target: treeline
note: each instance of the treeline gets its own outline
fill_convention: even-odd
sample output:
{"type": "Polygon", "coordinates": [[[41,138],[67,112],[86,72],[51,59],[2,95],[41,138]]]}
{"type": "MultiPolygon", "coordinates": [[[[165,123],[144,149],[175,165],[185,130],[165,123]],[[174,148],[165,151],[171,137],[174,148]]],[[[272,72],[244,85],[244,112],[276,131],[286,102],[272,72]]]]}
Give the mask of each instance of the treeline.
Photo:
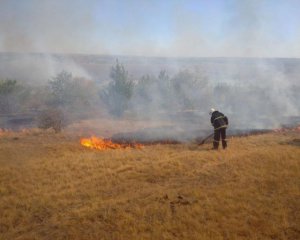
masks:
{"type": "Polygon", "coordinates": [[[293,86],[277,92],[275,86],[264,87],[250,82],[239,85],[215,84],[212,78],[204,73],[187,70],[183,70],[171,76],[165,70],[161,70],[157,76],[147,74],[135,80],[128,72],[122,64],[117,61],[111,68],[109,79],[104,85],[92,80],[73,76],[70,72],[63,71],[54,76],[43,86],[24,84],[17,80],[11,79],[0,80],[0,114],[20,113],[32,110],[41,112],[39,125],[44,128],[56,126],[57,131],[60,131],[61,127],[69,121],[89,117],[91,112],[106,112],[115,117],[122,117],[125,113],[154,118],[161,114],[167,114],[189,110],[196,110],[207,113],[208,109],[213,106],[231,114],[239,114],[239,121],[245,122],[249,119],[258,118],[271,111],[274,117],[292,111],[299,111],[298,103],[299,99],[299,86],[293,86]]]}
{"type": "Polygon", "coordinates": [[[101,99],[105,104],[110,113],[115,116],[122,116],[126,111],[138,114],[142,116],[159,114],[161,112],[165,112],[165,113],[195,108],[199,108],[199,103],[203,103],[209,99],[206,89],[208,82],[202,74],[196,75],[186,70],[182,71],[171,77],[165,70],[161,70],[157,76],[147,74],[136,80],[133,80],[123,66],[117,62],[116,66],[112,67],[110,77],[111,77],[111,81],[108,86],[100,91],[100,95],[101,99]]]}
{"type": "Polygon", "coordinates": [[[75,77],[69,72],[63,71],[49,79],[46,86],[40,86],[24,84],[19,81],[11,79],[0,80],[0,95],[1,101],[0,114],[7,114],[26,111],[30,109],[42,110],[46,108],[58,108],[69,112],[82,113],[87,112],[94,108],[109,112],[112,116],[119,117],[123,116],[126,111],[132,112],[137,111],[146,112],[156,110],[162,110],[169,111],[197,107],[198,103],[207,99],[204,89],[208,83],[206,79],[201,76],[200,77],[188,71],[181,71],[177,74],[171,77],[163,69],[157,76],[149,75],[145,75],[138,79],[133,79],[123,65],[117,61],[115,66],[111,66],[110,79],[104,85],[88,79],[75,77]]]}

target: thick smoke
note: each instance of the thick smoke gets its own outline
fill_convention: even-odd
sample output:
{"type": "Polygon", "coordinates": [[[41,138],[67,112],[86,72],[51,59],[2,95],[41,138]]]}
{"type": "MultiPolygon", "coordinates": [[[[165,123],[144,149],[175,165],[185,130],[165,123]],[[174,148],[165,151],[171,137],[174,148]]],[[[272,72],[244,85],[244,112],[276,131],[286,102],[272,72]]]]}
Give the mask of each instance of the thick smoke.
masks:
{"type": "MultiPolygon", "coordinates": [[[[152,138],[163,137],[182,139],[192,138],[210,129],[208,111],[212,106],[229,116],[231,129],[268,129],[277,128],[285,123],[289,123],[291,117],[296,117],[300,115],[299,100],[299,93],[300,87],[298,79],[300,66],[300,61],[296,59],[258,59],[236,58],[188,58],[184,59],[164,58],[119,57],[119,63],[126,68],[128,80],[134,82],[133,91],[118,118],[144,121],[152,125],[169,127],[156,130],[153,134],[153,129],[148,131],[152,138]]],[[[111,112],[112,119],[115,115],[110,106],[122,106],[125,101],[120,102],[120,97],[118,93],[110,92],[115,97],[107,96],[110,102],[106,105],[101,93],[106,91],[112,81],[110,75],[111,67],[116,65],[115,58],[110,57],[83,55],[55,55],[51,56],[36,54],[1,54],[1,65],[6,67],[0,69],[1,79],[8,78],[24,81],[31,86],[46,86],[49,80],[62,70],[69,72],[76,78],[80,77],[94,83],[94,87],[84,87],[84,81],[74,93],[74,87],[69,88],[72,95],[76,94],[90,103],[86,106],[82,105],[73,106],[73,110],[79,115],[89,109],[104,113],[111,112]]],[[[78,121],[75,118],[72,122],[78,121]]]]}
{"type": "MultiPolygon", "coordinates": [[[[204,131],[211,128],[208,113],[212,106],[228,115],[232,129],[248,129],[275,128],[287,122],[289,118],[300,115],[299,102],[299,87],[300,61],[291,57],[299,57],[299,17],[297,13],[299,5],[297,1],[286,1],[281,7],[273,4],[269,1],[225,1],[218,7],[210,3],[204,4],[197,9],[194,2],[183,4],[179,1],[171,1],[167,4],[127,1],[126,4],[119,1],[44,1],[33,0],[29,1],[1,0],[0,5],[0,61],[0,79],[14,79],[35,86],[44,86],[53,77],[63,71],[70,73],[75,77],[81,77],[94,83],[93,101],[86,101],[91,109],[106,113],[111,111],[101,97],[111,82],[110,70],[116,63],[116,57],[128,72],[128,79],[134,83],[134,88],[122,117],[170,126],[170,130],[159,129],[158,135],[165,136],[173,131],[184,133],[186,137],[195,135],[195,129],[204,131]],[[161,18],[143,18],[147,16],[166,16],[161,18]],[[142,56],[146,57],[125,57],[124,54],[142,56]],[[288,16],[292,16],[288,22],[284,19],[288,16]],[[70,53],[86,53],[75,55],[70,53]]],[[[76,109],[78,113],[87,109],[76,109]]],[[[83,97],[88,98],[89,93],[85,93],[83,97]]],[[[120,98],[115,97],[116,105],[120,98]]]]}
{"type": "MultiPolygon", "coordinates": [[[[171,76],[167,79],[156,80],[152,78],[153,83],[149,85],[146,91],[137,100],[130,102],[142,113],[141,103],[144,96],[153,100],[153,109],[162,109],[162,103],[166,104],[169,100],[172,103],[164,109],[174,122],[190,124],[198,120],[198,125],[207,126],[203,121],[207,116],[208,108],[213,107],[227,114],[232,121],[231,124],[234,128],[245,128],[249,129],[254,128],[276,128],[288,120],[287,118],[293,116],[299,116],[300,110],[298,103],[299,101],[299,83],[298,78],[300,63],[297,59],[224,59],[211,58],[213,59],[193,59],[185,62],[180,60],[176,66],[183,65],[187,69],[180,72],[170,72],[171,76]],[[164,81],[171,81],[173,89],[169,97],[164,88],[164,81]],[[187,122],[180,121],[183,115],[191,115],[190,119],[186,118],[187,122]]],[[[158,111],[152,111],[148,109],[145,114],[158,117],[158,111]]]]}

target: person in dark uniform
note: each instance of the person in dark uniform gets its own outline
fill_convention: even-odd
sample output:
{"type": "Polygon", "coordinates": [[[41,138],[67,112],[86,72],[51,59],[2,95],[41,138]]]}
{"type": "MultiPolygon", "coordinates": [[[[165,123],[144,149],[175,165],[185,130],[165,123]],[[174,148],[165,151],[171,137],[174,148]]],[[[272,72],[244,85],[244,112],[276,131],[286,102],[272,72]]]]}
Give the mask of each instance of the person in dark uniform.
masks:
{"type": "Polygon", "coordinates": [[[226,129],[228,125],[228,118],[222,113],[212,108],[210,112],[211,118],[211,124],[213,125],[214,129],[214,134],[213,149],[217,150],[219,146],[220,136],[222,139],[222,145],[223,149],[226,149],[227,145],[226,136],[226,129]]]}

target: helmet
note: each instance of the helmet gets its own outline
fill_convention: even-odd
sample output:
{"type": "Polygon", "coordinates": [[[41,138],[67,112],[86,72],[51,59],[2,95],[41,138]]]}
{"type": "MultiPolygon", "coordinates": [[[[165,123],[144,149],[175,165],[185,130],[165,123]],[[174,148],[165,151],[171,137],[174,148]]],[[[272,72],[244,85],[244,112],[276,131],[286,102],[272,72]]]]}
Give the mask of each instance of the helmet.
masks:
{"type": "Polygon", "coordinates": [[[211,108],[210,113],[209,111],[209,115],[213,115],[211,114],[216,111],[214,108],[211,108]]]}

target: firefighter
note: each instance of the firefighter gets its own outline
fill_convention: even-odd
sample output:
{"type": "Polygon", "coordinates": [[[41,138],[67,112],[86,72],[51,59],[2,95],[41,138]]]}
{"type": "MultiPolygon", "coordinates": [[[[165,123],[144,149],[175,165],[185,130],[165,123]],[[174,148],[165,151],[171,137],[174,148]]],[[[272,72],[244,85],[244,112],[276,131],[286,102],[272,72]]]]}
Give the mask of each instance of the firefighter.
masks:
{"type": "Polygon", "coordinates": [[[211,115],[211,124],[213,125],[214,129],[214,134],[213,149],[216,150],[217,150],[219,146],[220,137],[221,135],[222,141],[222,145],[223,149],[226,149],[227,145],[226,136],[226,129],[228,125],[228,118],[222,113],[218,111],[213,108],[212,107],[209,114],[211,115]]]}

